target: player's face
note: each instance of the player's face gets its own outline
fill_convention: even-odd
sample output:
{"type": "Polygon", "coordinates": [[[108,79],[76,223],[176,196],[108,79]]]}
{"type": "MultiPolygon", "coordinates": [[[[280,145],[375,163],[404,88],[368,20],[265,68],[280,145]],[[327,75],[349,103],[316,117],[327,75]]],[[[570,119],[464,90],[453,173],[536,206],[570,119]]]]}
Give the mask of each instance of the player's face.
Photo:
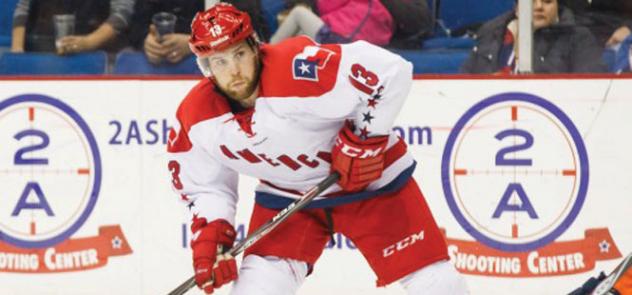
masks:
{"type": "Polygon", "coordinates": [[[217,86],[232,99],[239,101],[249,98],[253,93],[258,85],[258,77],[257,72],[259,68],[259,61],[257,52],[244,40],[222,51],[215,53],[208,58],[210,68],[217,86]]]}
{"type": "Polygon", "coordinates": [[[533,23],[534,29],[538,29],[550,26],[557,22],[558,18],[558,4],[557,0],[533,0],[533,23]]]}

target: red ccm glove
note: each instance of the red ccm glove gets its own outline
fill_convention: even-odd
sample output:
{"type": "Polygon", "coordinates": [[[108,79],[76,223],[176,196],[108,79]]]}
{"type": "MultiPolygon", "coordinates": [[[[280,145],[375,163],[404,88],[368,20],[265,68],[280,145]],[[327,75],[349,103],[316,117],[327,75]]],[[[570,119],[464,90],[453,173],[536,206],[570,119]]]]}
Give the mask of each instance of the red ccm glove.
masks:
{"type": "Polygon", "coordinates": [[[332,150],[332,161],[331,170],[340,173],[340,179],[337,184],[344,190],[351,192],[359,191],[365,188],[372,182],[380,178],[384,168],[384,154],[388,140],[388,136],[381,136],[371,137],[363,140],[352,132],[353,125],[348,121],[339,132],[332,150]]]}
{"type": "Polygon", "coordinates": [[[222,254],[220,250],[222,246],[228,248],[232,246],[236,237],[236,233],[232,225],[225,220],[219,219],[207,224],[206,218],[195,218],[191,227],[194,237],[191,243],[193,254],[193,263],[195,274],[195,279],[197,286],[204,290],[205,294],[212,294],[214,289],[219,287],[237,278],[237,268],[235,258],[227,254],[222,254]],[[210,282],[211,278],[214,281],[210,282]]]}

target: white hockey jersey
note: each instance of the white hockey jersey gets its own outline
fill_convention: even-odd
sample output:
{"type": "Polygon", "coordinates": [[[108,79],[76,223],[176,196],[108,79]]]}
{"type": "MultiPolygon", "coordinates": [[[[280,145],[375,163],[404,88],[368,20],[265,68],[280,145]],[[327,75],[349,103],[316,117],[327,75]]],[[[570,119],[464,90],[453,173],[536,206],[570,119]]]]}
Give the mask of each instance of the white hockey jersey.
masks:
{"type": "Polygon", "coordinates": [[[238,173],[261,179],[256,191],[256,202],[267,208],[282,208],[330,174],[331,149],[338,132],[346,120],[354,120],[358,135],[370,136],[390,134],[383,177],[371,184],[365,192],[343,195],[337,185],[332,186],[320,197],[311,203],[309,207],[327,207],[371,197],[383,192],[398,189],[411,176],[415,163],[406,150],[406,144],[390,130],[408,94],[412,81],[412,65],[400,57],[386,50],[362,41],[344,45],[320,45],[306,37],[296,37],[275,45],[265,45],[261,48],[262,66],[259,94],[253,109],[235,114],[227,98],[215,90],[214,84],[207,79],[200,81],[183,100],[177,111],[177,124],[170,132],[168,145],[170,173],[173,185],[194,214],[209,220],[223,218],[234,224],[237,196],[238,173]]]}

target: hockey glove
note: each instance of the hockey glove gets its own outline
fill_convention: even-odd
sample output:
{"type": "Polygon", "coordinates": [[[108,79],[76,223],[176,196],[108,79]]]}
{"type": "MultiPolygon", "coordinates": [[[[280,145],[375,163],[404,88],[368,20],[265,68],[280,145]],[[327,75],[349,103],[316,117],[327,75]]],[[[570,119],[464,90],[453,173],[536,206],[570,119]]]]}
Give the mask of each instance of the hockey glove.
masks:
{"type": "Polygon", "coordinates": [[[208,223],[205,218],[195,218],[191,227],[193,234],[193,238],[191,245],[193,252],[193,263],[195,274],[195,279],[197,286],[204,290],[205,294],[212,294],[214,289],[237,278],[237,268],[235,258],[227,254],[221,254],[222,247],[228,248],[232,246],[236,237],[236,233],[232,225],[225,220],[221,219],[208,223]]]}
{"type": "Polygon", "coordinates": [[[368,138],[363,140],[352,132],[353,125],[348,121],[344,127],[340,130],[334,146],[332,150],[332,171],[336,171],[341,175],[338,184],[343,190],[351,192],[359,191],[365,188],[372,182],[380,178],[384,168],[384,154],[388,140],[388,136],[380,136],[368,138]]]}

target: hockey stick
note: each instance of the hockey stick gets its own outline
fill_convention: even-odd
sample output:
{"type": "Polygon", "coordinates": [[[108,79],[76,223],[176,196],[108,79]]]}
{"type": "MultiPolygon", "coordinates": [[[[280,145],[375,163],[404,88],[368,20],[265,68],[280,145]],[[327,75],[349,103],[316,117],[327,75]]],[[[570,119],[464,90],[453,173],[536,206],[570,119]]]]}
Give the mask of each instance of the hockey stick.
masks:
{"type": "MultiPolygon", "coordinates": [[[[239,242],[228,251],[229,254],[234,257],[256,242],[293,214],[303,208],[316,197],[332,185],[337,182],[340,176],[337,172],[334,172],[304,194],[301,198],[297,199],[285,208],[276,214],[275,216],[260,227],[254,232],[239,242]]],[[[195,286],[195,277],[190,278],[168,294],[169,295],[182,295],[195,286]]]]}
{"type": "Polygon", "coordinates": [[[623,294],[629,294],[619,290],[613,290],[614,286],[616,285],[618,280],[624,276],[629,271],[628,269],[632,268],[632,252],[605,278],[600,282],[590,294],[593,295],[602,295],[619,294],[620,291],[622,295],[623,294]]]}

